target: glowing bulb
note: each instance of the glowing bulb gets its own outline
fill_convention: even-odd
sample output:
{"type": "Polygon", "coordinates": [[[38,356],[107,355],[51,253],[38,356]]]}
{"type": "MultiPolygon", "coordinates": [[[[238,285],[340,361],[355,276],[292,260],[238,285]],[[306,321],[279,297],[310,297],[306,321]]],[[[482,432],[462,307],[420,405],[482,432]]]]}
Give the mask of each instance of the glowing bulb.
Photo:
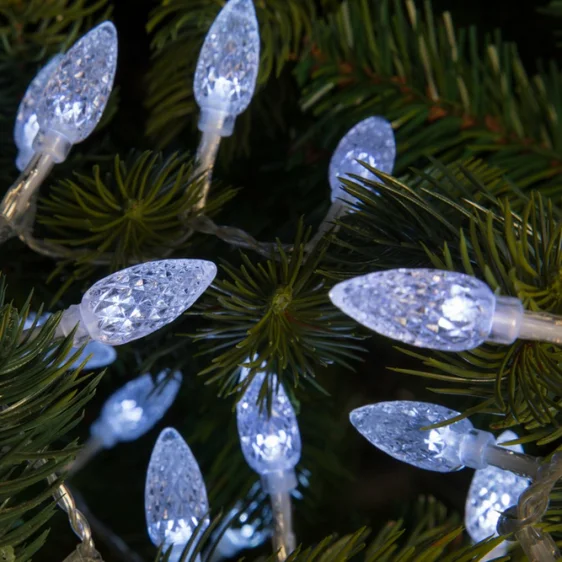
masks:
{"type": "Polygon", "coordinates": [[[236,117],[246,109],[254,94],[259,65],[260,43],[258,24],[252,0],[229,0],[222,9],[213,23],[205,39],[197,65],[194,83],[194,95],[202,111],[199,123],[200,131],[217,131],[224,137],[232,134],[236,117]]]}
{"type": "Polygon", "coordinates": [[[274,472],[282,472],[291,471],[298,462],[301,454],[301,440],[296,416],[289,399],[283,388],[277,381],[276,377],[273,377],[274,390],[269,411],[265,403],[260,407],[258,400],[259,394],[266,377],[266,373],[258,373],[254,377],[242,398],[237,405],[237,422],[242,451],[250,467],[262,476],[274,472]]]}
{"type": "Polygon", "coordinates": [[[172,377],[168,377],[167,371],[163,371],[156,378],[156,385],[150,375],[146,374],[129,382],[109,397],[102,409],[100,417],[91,427],[91,435],[107,449],[119,442],[134,441],[149,431],[164,415],[173,403],[176,397],[182,382],[182,374],[178,371],[174,372],[172,377]],[[165,384],[161,385],[167,379],[165,384]]]}
{"type": "Polygon", "coordinates": [[[439,405],[413,401],[391,401],[369,405],[353,410],[350,414],[350,421],[359,432],[377,448],[399,460],[423,469],[441,472],[450,472],[464,468],[459,456],[459,440],[466,434],[474,427],[471,422],[465,419],[437,429],[421,430],[421,428],[440,423],[460,415],[459,413],[439,405]]]}
{"type": "Polygon", "coordinates": [[[71,146],[84,140],[91,134],[101,118],[111,93],[117,62],[117,33],[113,23],[106,21],[94,28],[75,43],[63,57],[56,70],[47,83],[37,109],[37,114],[40,130],[33,144],[33,149],[37,152],[49,152],[57,162],[64,160],[71,146]]]}
{"type": "MultiPolygon", "coordinates": [[[[516,504],[520,496],[531,484],[529,479],[519,476],[509,471],[492,466],[476,470],[468,493],[465,509],[465,526],[468,533],[475,543],[479,542],[491,536],[497,535],[496,529],[500,515],[510,507],[516,504]]],[[[501,446],[502,442],[512,441],[519,438],[516,434],[509,430],[504,432],[499,436],[497,445],[501,446]]],[[[513,445],[506,448],[519,453],[523,453],[523,447],[519,445],[513,445]]]]}
{"type": "Polygon", "coordinates": [[[74,305],[67,310],[60,325],[61,334],[66,335],[80,322],[79,332],[74,339],[79,342],[89,338],[111,345],[120,345],[143,337],[161,328],[174,320],[193,304],[209,286],[215,277],[217,269],[214,263],[202,260],[180,259],[171,259],[145,263],[133,266],[115,273],[97,282],[85,293],[79,306],[74,305]]]}
{"type": "Polygon", "coordinates": [[[476,278],[459,273],[427,269],[396,269],[368,274],[339,283],[330,291],[330,297],[335,306],[360,323],[380,334],[415,346],[450,351],[460,351],[474,348],[486,341],[492,329],[496,297],[488,286],[476,278]]]}
{"type": "Polygon", "coordinates": [[[34,138],[39,130],[39,125],[37,117],[37,107],[47,83],[52,75],[56,70],[59,63],[63,57],[62,55],[55,55],[37,74],[29,85],[21,102],[18,108],[14,130],[14,140],[19,152],[16,161],[17,168],[21,171],[28,165],[34,153],[32,146],[34,138]]]}
{"type": "Polygon", "coordinates": [[[346,133],[338,145],[331,159],[329,171],[329,178],[332,192],[331,197],[332,202],[341,199],[351,202],[355,199],[343,189],[339,178],[345,174],[354,174],[366,179],[373,178],[372,174],[356,160],[364,161],[372,167],[388,174],[392,173],[396,156],[396,147],[394,134],[391,124],[386,120],[380,117],[370,117],[358,123],[346,133]]]}
{"type": "Polygon", "coordinates": [[[171,559],[177,560],[199,523],[209,524],[209,507],[205,485],[197,462],[188,446],[179,433],[174,428],[166,428],[161,433],[154,447],[148,468],[145,489],[145,509],[148,532],[150,538],[154,545],[168,547],[175,544],[171,559]]]}

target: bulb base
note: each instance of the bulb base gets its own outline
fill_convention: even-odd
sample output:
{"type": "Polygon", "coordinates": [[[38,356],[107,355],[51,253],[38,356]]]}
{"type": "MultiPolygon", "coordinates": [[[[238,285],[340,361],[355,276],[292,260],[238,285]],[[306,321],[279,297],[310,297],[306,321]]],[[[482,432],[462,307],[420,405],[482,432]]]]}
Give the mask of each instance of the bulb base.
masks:
{"type": "Polygon", "coordinates": [[[508,345],[514,342],[519,336],[524,314],[524,309],[520,300],[512,297],[497,297],[492,322],[491,331],[486,341],[508,345]]]}
{"type": "Polygon", "coordinates": [[[199,119],[198,125],[199,131],[211,133],[213,132],[218,134],[222,137],[227,137],[233,135],[236,116],[232,115],[223,109],[211,108],[202,108],[199,119]]]}
{"type": "Polygon", "coordinates": [[[280,470],[278,471],[270,472],[262,475],[261,479],[264,492],[270,495],[288,492],[297,488],[298,484],[296,474],[294,470],[280,470]]]}
{"type": "Polygon", "coordinates": [[[79,305],[71,305],[68,309],[64,311],[60,322],[57,328],[56,336],[67,337],[72,331],[77,326],[73,342],[73,346],[80,346],[92,338],[83,320],[82,313],[79,305]]]}
{"type": "Polygon", "coordinates": [[[73,145],[73,144],[69,138],[61,133],[52,129],[45,130],[41,129],[35,137],[32,147],[36,153],[48,154],[57,163],[61,163],[65,161],[73,145]]]}
{"type": "Polygon", "coordinates": [[[481,469],[485,468],[489,465],[486,453],[489,447],[495,445],[496,441],[492,433],[479,430],[473,429],[462,437],[459,446],[459,459],[463,465],[475,469],[481,469]]]}

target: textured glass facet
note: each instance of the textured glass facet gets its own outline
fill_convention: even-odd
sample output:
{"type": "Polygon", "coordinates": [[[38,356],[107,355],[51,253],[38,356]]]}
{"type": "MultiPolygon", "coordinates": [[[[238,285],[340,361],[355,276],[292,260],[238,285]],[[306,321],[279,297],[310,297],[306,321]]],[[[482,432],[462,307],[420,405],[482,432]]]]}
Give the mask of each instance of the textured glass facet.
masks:
{"type": "Polygon", "coordinates": [[[329,178],[331,189],[331,200],[343,199],[347,201],[353,201],[354,197],[343,190],[339,177],[343,177],[347,174],[353,174],[368,179],[376,179],[366,168],[357,162],[358,159],[385,173],[391,174],[393,170],[396,156],[396,147],[394,134],[391,124],[386,120],[380,117],[371,117],[358,123],[342,138],[331,159],[329,171],[329,178]]]}
{"type": "Polygon", "coordinates": [[[415,346],[450,351],[459,351],[475,348],[486,340],[491,331],[496,299],[490,288],[480,280],[464,274],[430,269],[396,269],[368,274],[339,283],[330,292],[331,301],[345,313],[363,325],[383,335],[415,346]]]}
{"type": "Polygon", "coordinates": [[[56,72],[47,83],[37,111],[41,131],[54,130],[68,138],[74,144],[79,143],[89,136],[100,120],[112,89],[117,61],[117,32],[112,22],[104,22],[93,29],[72,46],[59,63],[56,72]]]}
{"type": "MultiPolygon", "coordinates": [[[[531,484],[530,480],[499,468],[491,466],[482,469],[476,470],[468,493],[465,509],[465,525],[468,533],[475,543],[493,535],[497,535],[496,528],[501,513],[510,507],[516,504],[520,496],[531,484]]],[[[499,436],[497,445],[501,446],[502,442],[515,440],[519,437],[511,431],[506,431],[499,436]]],[[[521,445],[513,445],[505,448],[522,453],[523,449],[521,445]]]]}
{"type": "Polygon", "coordinates": [[[145,488],[145,510],[148,532],[151,540],[155,546],[176,544],[179,550],[185,546],[198,524],[204,519],[208,522],[209,507],[205,485],[197,462],[188,446],[179,433],[174,428],[166,428],[161,433],[153,449],[148,469],[145,488]]]}
{"type": "Polygon", "coordinates": [[[156,378],[156,384],[148,373],[129,382],[110,396],[104,405],[99,419],[91,426],[91,434],[108,448],[119,442],[136,440],[150,430],[164,415],[173,403],[176,397],[182,382],[182,374],[178,371],[174,372],[173,377],[163,383],[167,376],[167,372],[163,371],[156,378]]]}
{"type": "Polygon", "coordinates": [[[238,115],[246,109],[252,98],[255,88],[259,65],[260,49],[260,42],[258,24],[252,0],[229,0],[214,21],[206,37],[198,60],[194,82],[194,95],[200,107],[220,110],[232,115],[238,115]]]}
{"type": "Polygon", "coordinates": [[[62,55],[55,55],[38,73],[31,82],[18,108],[14,130],[14,140],[19,152],[17,163],[18,169],[22,170],[26,167],[34,153],[32,147],[33,141],[39,129],[39,125],[37,115],[37,107],[47,83],[63,57],[62,55]]]}
{"type": "Polygon", "coordinates": [[[276,471],[288,471],[293,469],[300,459],[301,451],[301,440],[296,416],[289,399],[282,386],[275,381],[270,413],[266,403],[258,404],[258,396],[266,375],[265,373],[258,373],[248,387],[243,397],[237,404],[237,422],[242,451],[250,467],[261,475],[276,471]]]}
{"type": "Polygon", "coordinates": [[[450,419],[459,415],[459,413],[439,405],[414,401],[391,401],[369,405],[353,410],[350,414],[350,421],[365,438],[378,448],[397,459],[423,469],[441,472],[451,472],[463,468],[458,457],[458,439],[460,435],[465,434],[473,428],[472,423],[466,419],[436,429],[420,430],[420,428],[430,426],[450,419]]]}
{"type": "Polygon", "coordinates": [[[202,260],[179,259],[175,260],[163,260],[136,265],[117,272],[97,282],[84,294],[80,307],[83,321],[93,339],[112,345],[120,345],[145,336],[159,329],[174,320],[193,304],[209,286],[215,277],[217,269],[214,263],[202,260]]]}

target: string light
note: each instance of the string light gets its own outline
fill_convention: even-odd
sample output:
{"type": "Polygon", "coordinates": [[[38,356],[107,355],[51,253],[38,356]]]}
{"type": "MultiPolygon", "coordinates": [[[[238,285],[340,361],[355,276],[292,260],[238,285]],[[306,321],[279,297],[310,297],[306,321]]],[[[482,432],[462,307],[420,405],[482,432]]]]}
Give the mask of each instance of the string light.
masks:
{"type": "Polygon", "coordinates": [[[174,547],[168,562],[176,562],[180,559],[185,546],[200,523],[209,525],[209,507],[205,485],[197,462],[190,449],[179,433],[174,428],[166,428],[161,433],[154,447],[148,467],[145,489],[145,509],[148,533],[151,540],[155,546],[174,547]]]}
{"type": "MultiPolygon", "coordinates": [[[[465,527],[472,540],[476,543],[480,542],[491,536],[497,536],[497,526],[501,514],[516,504],[521,494],[530,486],[531,482],[527,479],[496,467],[490,466],[484,469],[476,470],[468,494],[465,509],[465,527]]],[[[498,437],[498,445],[517,453],[523,453],[523,447],[519,445],[504,446],[502,443],[519,439],[514,432],[507,430],[498,437]]],[[[507,553],[508,545],[505,541],[493,550],[495,558],[507,553]]]]}
{"type": "Polygon", "coordinates": [[[284,561],[296,546],[295,538],[292,527],[291,498],[290,491],[297,487],[297,481],[294,468],[300,459],[301,453],[301,440],[296,416],[289,399],[282,386],[274,375],[270,376],[269,381],[273,390],[270,404],[260,404],[259,396],[268,374],[261,372],[255,374],[237,406],[237,423],[242,451],[248,464],[261,476],[264,490],[270,495],[274,521],[273,544],[279,561],[284,561]]]}
{"type": "Polygon", "coordinates": [[[80,305],[73,305],[66,310],[57,329],[58,335],[67,336],[78,325],[75,342],[79,344],[90,338],[111,345],[121,345],[143,337],[161,328],[174,320],[192,305],[210,285],[217,272],[216,265],[210,261],[186,259],[174,259],[149,262],[133,266],[115,273],[95,283],[84,295],[80,305]]]}
{"type": "Polygon", "coordinates": [[[354,202],[354,197],[342,189],[340,177],[352,174],[366,179],[373,178],[373,174],[358,161],[364,162],[370,166],[390,175],[393,171],[396,155],[396,146],[394,134],[391,124],[385,118],[374,116],[361,121],[351,128],[341,140],[332,156],[329,169],[329,180],[331,188],[331,202],[342,199],[348,202],[354,202]]]}
{"type": "Polygon", "coordinates": [[[218,132],[222,136],[228,136],[232,134],[236,117],[247,108],[254,94],[259,66],[260,50],[260,39],[257,18],[252,0],[229,0],[222,9],[213,23],[205,39],[197,64],[194,83],[194,96],[201,109],[199,124],[200,131],[218,132]]]}
{"type": "Polygon", "coordinates": [[[107,104],[112,88],[117,62],[117,32],[112,22],[106,21],[94,28],[73,45],[60,61],[55,72],[47,82],[41,98],[37,105],[37,119],[41,128],[33,143],[33,151],[49,154],[57,163],[65,160],[72,145],[83,141],[92,133],[100,120],[107,104]]]}
{"type": "Polygon", "coordinates": [[[39,130],[39,124],[37,118],[37,106],[47,83],[63,57],[64,56],[60,54],[52,57],[48,63],[41,69],[30,83],[22,100],[18,108],[14,130],[14,140],[19,152],[16,159],[16,166],[20,171],[25,169],[29,163],[34,153],[32,146],[34,138],[39,130]]]}
{"type": "Polygon", "coordinates": [[[518,298],[496,296],[485,283],[471,276],[454,272],[429,269],[397,269],[372,273],[339,283],[330,291],[330,297],[335,306],[360,323],[378,333],[415,346],[446,351],[460,351],[472,349],[487,341],[504,344],[513,343],[517,338],[562,343],[562,329],[560,318],[548,314],[527,312],[518,298]]]}
{"type": "Polygon", "coordinates": [[[168,371],[162,371],[155,379],[149,374],[145,374],[129,382],[110,396],[103,406],[100,417],[91,427],[91,436],[102,444],[104,448],[111,448],[118,442],[134,441],[149,431],[164,415],[173,403],[177,395],[182,382],[182,372],[176,371],[170,376],[168,371]]]}
{"type": "Polygon", "coordinates": [[[490,433],[474,429],[472,424],[467,418],[441,427],[428,428],[460,416],[460,413],[438,405],[414,401],[393,401],[367,405],[350,412],[350,421],[359,432],[376,447],[399,460],[422,469],[440,472],[449,472],[459,470],[466,466],[477,469],[482,469],[491,465],[529,477],[535,478],[540,464],[538,459],[496,446],[495,437],[490,433]]]}

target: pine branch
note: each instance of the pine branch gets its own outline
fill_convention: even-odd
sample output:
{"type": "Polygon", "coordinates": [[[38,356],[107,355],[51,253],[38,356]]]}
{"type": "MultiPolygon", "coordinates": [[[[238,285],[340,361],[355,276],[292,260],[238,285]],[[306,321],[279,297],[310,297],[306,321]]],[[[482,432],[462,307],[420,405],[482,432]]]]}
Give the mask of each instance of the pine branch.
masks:
{"type": "MultiPolygon", "coordinates": [[[[186,227],[179,217],[194,207],[200,196],[198,178],[193,179],[193,162],[185,155],[173,154],[165,160],[161,153],[146,152],[132,152],[125,160],[116,155],[112,167],[95,165],[90,176],[74,173],[74,179],[61,180],[51,188],[49,196],[41,200],[39,206],[38,223],[45,226],[47,242],[58,247],[62,258],[66,256],[76,262],[75,279],[91,273],[91,264],[108,263],[115,269],[136,261],[142,261],[187,248],[186,227]]],[[[212,216],[235,194],[234,190],[216,190],[204,209],[212,216]]]]}
{"type": "MultiPolygon", "coordinates": [[[[288,253],[279,245],[278,251],[279,261],[270,260],[256,265],[243,253],[241,267],[237,268],[224,264],[222,268],[228,279],[217,281],[207,293],[208,297],[200,306],[201,314],[212,323],[211,327],[199,330],[193,337],[202,343],[202,354],[213,356],[211,364],[199,374],[208,377],[209,383],[220,383],[221,394],[242,393],[258,371],[276,373],[285,383],[286,388],[298,386],[301,377],[314,385],[317,368],[334,363],[351,368],[350,361],[355,360],[360,349],[356,344],[341,340],[355,340],[352,324],[330,305],[325,282],[315,271],[321,261],[325,248],[304,260],[304,252],[306,240],[301,223],[292,251],[288,253]],[[239,369],[244,364],[251,372],[242,384],[238,383],[239,369]]],[[[262,396],[268,395],[271,381],[267,376],[262,396]]]]}
{"type": "Polygon", "coordinates": [[[312,112],[318,121],[297,144],[297,148],[312,139],[330,149],[350,126],[360,119],[375,114],[380,114],[391,120],[396,131],[398,146],[397,172],[401,172],[427,153],[447,162],[465,156],[486,156],[489,163],[503,169],[521,189],[539,188],[546,194],[558,193],[562,158],[561,100],[559,95],[562,79],[559,71],[553,62],[539,76],[528,76],[514,46],[499,39],[481,41],[473,28],[456,32],[450,14],[446,13],[436,22],[430,3],[426,1],[423,13],[416,9],[412,0],[408,0],[405,5],[399,0],[345,0],[339,11],[314,27],[310,50],[299,64],[296,73],[304,90],[301,104],[303,109],[312,112]]]}
{"type": "Polygon", "coordinates": [[[108,18],[111,12],[111,8],[108,0],[96,0],[92,2],[85,0],[52,0],[48,2],[41,0],[29,0],[25,2],[3,2],[0,6],[0,36],[4,49],[2,59],[11,61],[15,58],[28,62],[35,61],[66,49],[82,34],[97,22],[108,18]]]}
{"type": "Polygon", "coordinates": [[[0,521],[0,549],[13,548],[18,562],[26,562],[41,547],[46,537],[45,533],[38,535],[54,512],[53,492],[60,481],[47,485],[46,478],[56,472],[61,472],[78,451],[74,445],[61,449],[54,449],[53,445],[79,422],[84,406],[92,397],[99,378],[81,375],[80,369],[70,368],[81,352],[71,354],[72,336],[57,344],[53,341],[55,330],[60,318],[59,314],[52,315],[33,336],[23,336],[23,325],[31,304],[29,298],[20,312],[5,301],[5,286],[0,279],[0,386],[3,407],[0,413],[0,521]]]}

